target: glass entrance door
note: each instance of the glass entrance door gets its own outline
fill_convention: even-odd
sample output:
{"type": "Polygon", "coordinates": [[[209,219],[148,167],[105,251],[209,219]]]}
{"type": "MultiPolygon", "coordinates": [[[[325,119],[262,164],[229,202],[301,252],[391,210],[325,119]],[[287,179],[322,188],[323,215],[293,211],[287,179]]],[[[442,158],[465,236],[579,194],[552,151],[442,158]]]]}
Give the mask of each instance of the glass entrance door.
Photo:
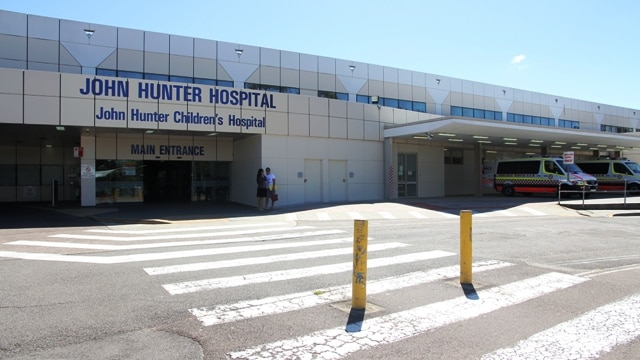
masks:
{"type": "Polygon", "coordinates": [[[399,153],[397,158],[398,164],[398,174],[397,178],[398,190],[398,197],[417,197],[417,154],[411,153],[399,153]]]}

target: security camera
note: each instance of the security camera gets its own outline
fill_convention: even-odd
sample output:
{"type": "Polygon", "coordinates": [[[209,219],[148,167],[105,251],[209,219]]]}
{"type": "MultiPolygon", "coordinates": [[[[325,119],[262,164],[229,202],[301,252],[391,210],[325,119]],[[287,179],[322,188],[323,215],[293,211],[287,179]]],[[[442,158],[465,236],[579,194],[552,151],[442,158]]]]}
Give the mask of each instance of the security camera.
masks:
{"type": "Polygon", "coordinates": [[[425,136],[429,139],[427,140],[432,140],[434,136],[430,133],[428,131],[426,134],[425,132],[425,136]]]}

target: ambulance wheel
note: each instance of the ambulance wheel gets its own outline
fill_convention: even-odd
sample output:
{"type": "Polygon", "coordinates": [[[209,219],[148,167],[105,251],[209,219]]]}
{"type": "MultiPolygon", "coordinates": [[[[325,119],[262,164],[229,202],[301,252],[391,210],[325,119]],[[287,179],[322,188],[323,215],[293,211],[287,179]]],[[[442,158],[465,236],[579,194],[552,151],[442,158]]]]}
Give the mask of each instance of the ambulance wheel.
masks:
{"type": "Polygon", "coordinates": [[[515,193],[515,191],[513,187],[509,186],[505,186],[504,188],[503,186],[502,192],[505,196],[510,197],[514,195],[515,193]]]}

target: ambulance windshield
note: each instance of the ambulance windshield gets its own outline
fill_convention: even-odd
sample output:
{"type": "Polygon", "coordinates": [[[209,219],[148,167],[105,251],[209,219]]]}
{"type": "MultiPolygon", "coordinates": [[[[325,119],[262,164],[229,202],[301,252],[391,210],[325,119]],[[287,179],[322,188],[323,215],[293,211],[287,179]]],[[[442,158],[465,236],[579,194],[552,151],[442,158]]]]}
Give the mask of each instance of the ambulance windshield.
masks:
{"type": "Polygon", "coordinates": [[[584,173],[584,172],[578,165],[574,164],[566,164],[562,161],[564,160],[556,160],[562,167],[566,172],[573,173],[573,174],[578,173],[584,173]]]}
{"type": "Polygon", "coordinates": [[[635,173],[638,174],[640,174],[640,165],[637,164],[637,163],[630,161],[626,162],[625,161],[626,166],[635,173]]]}

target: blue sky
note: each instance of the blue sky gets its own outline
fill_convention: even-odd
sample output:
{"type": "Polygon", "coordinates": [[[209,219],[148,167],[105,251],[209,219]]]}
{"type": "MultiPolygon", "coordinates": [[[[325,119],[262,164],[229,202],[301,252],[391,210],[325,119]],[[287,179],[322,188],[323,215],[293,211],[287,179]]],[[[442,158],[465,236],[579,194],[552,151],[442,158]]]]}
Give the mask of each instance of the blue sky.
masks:
{"type": "Polygon", "coordinates": [[[483,0],[435,0],[357,1],[329,0],[312,2],[301,0],[183,1],[111,0],[107,1],[45,0],[0,0],[0,9],[65,19],[225,41],[292,51],[407,69],[636,109],[640,109],[640,81],[638,39],[640,35],[640,2],[635,0],[483,0]]]}

